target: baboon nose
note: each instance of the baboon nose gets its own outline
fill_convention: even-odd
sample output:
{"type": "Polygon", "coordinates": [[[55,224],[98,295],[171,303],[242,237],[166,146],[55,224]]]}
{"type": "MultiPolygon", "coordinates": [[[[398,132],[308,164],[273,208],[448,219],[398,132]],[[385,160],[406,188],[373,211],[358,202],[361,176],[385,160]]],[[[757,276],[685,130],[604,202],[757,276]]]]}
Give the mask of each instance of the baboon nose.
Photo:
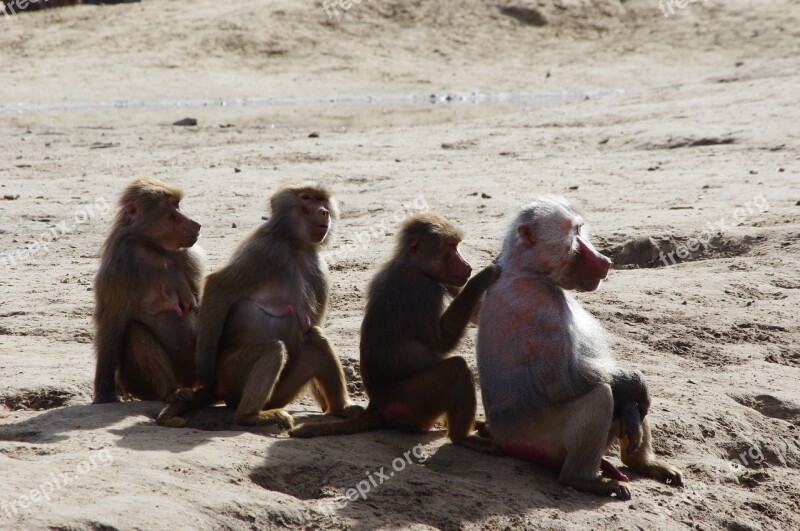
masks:
{"type": "Polygon", "coordinates": [[[609,270],[613,262],[607,257],[603,255],[601,255],[604,261],[604,270],[606,274],[609,270]]]}

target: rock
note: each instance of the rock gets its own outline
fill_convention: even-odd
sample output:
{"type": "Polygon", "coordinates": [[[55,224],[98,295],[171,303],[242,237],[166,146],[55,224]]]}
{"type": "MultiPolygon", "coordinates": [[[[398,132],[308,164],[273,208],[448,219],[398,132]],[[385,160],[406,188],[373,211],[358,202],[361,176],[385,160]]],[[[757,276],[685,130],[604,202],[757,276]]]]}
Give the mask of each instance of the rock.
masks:
{"type": "Polygon", "coordinates": [[[172,124],[175,126],[195,126],[199,125],[197,119],[188,117],[177,121],[172,124]]]}
{"type": "Polygon", "coordinates": [[[500,7],[500,12],[505,15],[515,19],[525,25],[538,27],[548,25],[548,19],[541,10],[534,7],[510,6],[500,7]]]}
{"type": "Polygon", "coordinates": [[[647,236],[628,241],[623,244],[622,249],[615,255],[613,260],[615,265],[635,265],[641,268],[651,268],[656,266],[659,258],[660,250],[658,245],[652,237],[647,236]]]}

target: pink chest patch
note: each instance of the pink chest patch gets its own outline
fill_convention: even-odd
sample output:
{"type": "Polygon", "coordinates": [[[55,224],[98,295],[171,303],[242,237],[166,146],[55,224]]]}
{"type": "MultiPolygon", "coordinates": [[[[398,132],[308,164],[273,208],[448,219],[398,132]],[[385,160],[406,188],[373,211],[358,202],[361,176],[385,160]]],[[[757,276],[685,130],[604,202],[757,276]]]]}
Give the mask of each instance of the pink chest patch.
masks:
{"type": "MultiPolygon", "coordinates": [[[[304,332],[308,331],[311,327],[312,323],[311,318],[309,314],[303,314],[301,321],[301,325],[304,332]]],[[[289,315],[295,315],[295,310],[293,305],[289,304],[287,308],[289,315]]]]}

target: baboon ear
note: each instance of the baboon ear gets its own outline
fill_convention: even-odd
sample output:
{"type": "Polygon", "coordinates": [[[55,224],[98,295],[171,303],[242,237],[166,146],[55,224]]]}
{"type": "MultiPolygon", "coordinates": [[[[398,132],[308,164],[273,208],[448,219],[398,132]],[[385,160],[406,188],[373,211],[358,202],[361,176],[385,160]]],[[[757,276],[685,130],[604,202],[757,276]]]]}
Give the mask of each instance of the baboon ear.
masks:
{"type": "Polygon", "coordinates": [[[126,213],[132,221],[136,221],[138,218],[138,212],[134,201],[129,201],[124,207],[126,213]]]}
{"type": "Polygon", "coordinates": [[[517,231],[523,243],[529,246],[533,246],[535,242],[534,236],[530,226],[524,224],[517,227],[517,231]]]}
{"type": "Polygon", "coordinates": [[[408,251],[412,255],[417,255],[419,252],[419,244],[418,240],[414,240],[410,243],[408,251]]]}

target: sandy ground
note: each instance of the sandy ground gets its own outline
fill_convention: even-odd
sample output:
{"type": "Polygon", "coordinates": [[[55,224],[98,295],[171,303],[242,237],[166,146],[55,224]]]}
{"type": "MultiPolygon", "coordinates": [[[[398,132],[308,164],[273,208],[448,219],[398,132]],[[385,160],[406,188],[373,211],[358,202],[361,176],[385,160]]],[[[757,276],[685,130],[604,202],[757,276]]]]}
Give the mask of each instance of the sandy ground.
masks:
{"type": "MultiPolygon", "coordinates": [[[[114,6],[78,6],[0,19],[0,198],[0,356],[0,528],[113,529],[191,528],[644,529],[796,529],[800,527],[800,326],[800,157],[800,6],[797,1],[692,3],[664,18],[655,0],[495,2],[365,0],[333,20],[312,0],[152,2],[114,6]],[[347,370],[354,399],[366,402],[358,380],[357,345],[366,284],[389,251],[398,220],[420,209],[438,210],[460,223],[468,235],[462,250],[480,268],[496,255],[508,216],[536,193],[563,193],[584,205],[597,245],[617,259],[661,267],[620,266],[600,289],[579,298],[606,325],[619,360],[646,373],[655,400],[651,413],[657,454],[686,471],[683,490],[634,477],[630,503],[600,498],[562,488],[549,471],[519,460],[486,457],[445,443],[441,430],[420,436],[383,431],[338,438],[294,441],[273,429],[241,430],[224,410],[196,413],[185,431],[155,427],[155,401],[89,406],[93,371],[91,283],[116,196],[126,180],[147,173],[184,187],[184,208],[202,222],[208,269],[214,271],[266,213],[266,198],[283,181],[321,179],[337,192],[344,213],[331,259],[332,297],[327,328],[347,370]],[[651,247],[637,257],[625,243],[642,236],[686,259],[665,267],[651,247]],[[473,92],[513,101],[449,103],[473,92]],[[367,491],[354,502],[337,502],[352,487],[367,491]],[[382,468],[395,476],[365,488],[382,468]],[[199,119],[198,127],[172,127],[186,116],[199,119]],[[542,19],[512,8],[536,8],[542,19]],[[399,471],[398,458],[416,448],[399,471]]],[[[306,397],[289,408],[298,420],[319,416],[306,397]]],[[[474,365],[474,328],[457,351],[474,365]]]]}

